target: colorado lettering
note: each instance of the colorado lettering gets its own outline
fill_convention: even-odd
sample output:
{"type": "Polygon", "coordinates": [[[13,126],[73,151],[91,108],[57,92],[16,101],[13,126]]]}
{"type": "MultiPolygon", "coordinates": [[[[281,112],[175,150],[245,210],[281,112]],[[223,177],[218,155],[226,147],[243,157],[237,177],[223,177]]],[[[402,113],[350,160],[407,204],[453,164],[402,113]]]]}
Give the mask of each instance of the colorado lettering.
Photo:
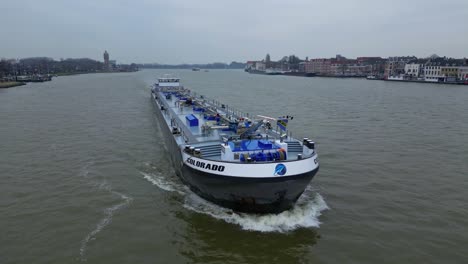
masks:
{"type": "Polygon", "coordinates": [[[194,160],[190,158],[188,158],[186,162],[197,167],[208,170],[223,172],[225,168],[225,166],[220,166],[213,164],[197,161],[194,160]]]}

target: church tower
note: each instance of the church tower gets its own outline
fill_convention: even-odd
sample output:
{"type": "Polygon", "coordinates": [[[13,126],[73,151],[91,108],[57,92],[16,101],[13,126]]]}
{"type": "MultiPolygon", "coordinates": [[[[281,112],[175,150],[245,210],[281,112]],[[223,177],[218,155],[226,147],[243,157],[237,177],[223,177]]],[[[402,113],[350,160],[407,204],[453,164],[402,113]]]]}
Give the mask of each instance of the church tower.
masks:
{"type": "Polygon", "coordinates": [[[109,70],[109,55],[107,51],[107,49],[104,53],[103,58],[104,56],[104,66],[106,70],[109,70]]]}

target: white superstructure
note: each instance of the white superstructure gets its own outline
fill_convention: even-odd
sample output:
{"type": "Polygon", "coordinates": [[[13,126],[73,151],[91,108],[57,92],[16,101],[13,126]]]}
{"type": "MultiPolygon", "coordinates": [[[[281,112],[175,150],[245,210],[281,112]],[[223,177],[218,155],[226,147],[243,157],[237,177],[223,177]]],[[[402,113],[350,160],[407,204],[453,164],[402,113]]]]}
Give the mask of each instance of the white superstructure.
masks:
{"type": "Polygon", "coordinates": [[[180,85],[180,79],[178,78],[166,77],[162,77],[164,78],[158,78],[158,86],[163,87],[179,87],[180,85]]]}

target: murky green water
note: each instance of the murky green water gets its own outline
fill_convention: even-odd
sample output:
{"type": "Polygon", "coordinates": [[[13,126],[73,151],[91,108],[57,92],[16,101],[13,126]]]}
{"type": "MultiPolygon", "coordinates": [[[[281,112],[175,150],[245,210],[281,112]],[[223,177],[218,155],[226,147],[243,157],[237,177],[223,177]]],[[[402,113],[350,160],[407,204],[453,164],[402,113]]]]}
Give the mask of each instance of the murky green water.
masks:
{"type": "Polygon", "coordinates": [[[343,263],[464,263],[468,258],[466,247],[468,241],[468,87],[342,79],[250,75],[241,71],[145,71],[134,73],[96,74],[56,78],[51,82],[0,90],[0,263],[343,263]],[[239,215],[209,204],[187,191],[174,174],[167,155],[149,96],[149,85],[164,73],[176,73],[186,86],[247,112],[274,116],[288,114],[295,117],[291,125],[296,137],[308,136],[318,142],[321,169],[299,204],[292,211],[276,216],[239,215]]]}

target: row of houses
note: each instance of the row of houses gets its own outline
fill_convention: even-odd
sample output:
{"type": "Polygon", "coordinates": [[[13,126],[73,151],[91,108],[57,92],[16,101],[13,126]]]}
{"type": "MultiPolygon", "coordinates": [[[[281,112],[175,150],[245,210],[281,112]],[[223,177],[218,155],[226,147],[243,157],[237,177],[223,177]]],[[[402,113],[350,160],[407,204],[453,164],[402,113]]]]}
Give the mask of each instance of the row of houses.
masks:
{"type": "Polygon", "coordinates": [[[384,72],[386,60],[380,57],[359,57],[356,59],[348,59],[338,54],[335,58],[320,58],[312,59],[302,62],[300,67],[304,72],[309,73],[314,73],[318,75],[325,76],[335,76],[364,77],[371,74],[377,75],[384,72]]]}
{"type": "Polygon", "coordinates": [[[391,57],[387,58],[377,57],[359,57],[355,59],[349,59],[337,54],[335,58],[320,58],[308,59],[298,62],[294,66],[283,59],[277,62],[270,61],[267,55],[267,60],[247,62],[247,69],[263,72],[271,70],[280,71],[295,71],[315,74],[319,76],[350,77],[365,77],[371,75],[379,79],[400,80],[415,80],[433,82],[447,82],[468,81],[468,59],[457,59],[442,57],[435,55],[424,59],[420,59],[414,56],[391,57]]]}
{"type": "Polygon", "coordinates": [[[457,59],[442,57],[432,56],[429,58],[423,59],[399,57],[390,58],[385,73],[385,78],[392,80],[417,80],[431,82],[447,82],[468,81],[468,59],[457,59]]]}
{"type": "Polygon", "coordinates": [[[380,57],[359,57],[356,59],[348,59],[338,54],[335,58],[325,58],[307,59],[304,61],[300,61],[300,60],[293,64],[284,58],[276,62],[267,60],[257,61],[247,61],[246,66],[246,71],[255,71],[260,72],[269,71],[294,71],[308,73],[312,73],[321,76],[350,76],[361,77],[373,74],[383,74],[385,67],[386,60],[380,57]]]}

